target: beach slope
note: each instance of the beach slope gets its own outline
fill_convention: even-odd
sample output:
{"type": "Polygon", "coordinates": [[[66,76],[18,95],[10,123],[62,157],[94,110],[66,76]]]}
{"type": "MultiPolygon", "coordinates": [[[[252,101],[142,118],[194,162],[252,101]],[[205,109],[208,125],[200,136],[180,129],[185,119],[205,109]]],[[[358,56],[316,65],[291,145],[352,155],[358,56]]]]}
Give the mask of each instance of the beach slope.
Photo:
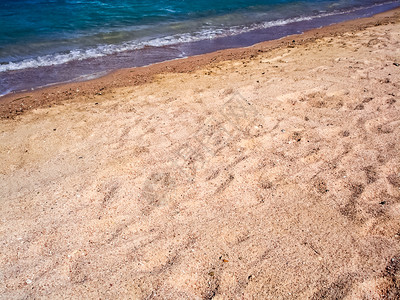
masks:
{"type": "MultiPolygon", "coordinates": [[[[300,43],[301,36],[286,41],[285,45],[264,50],[260,47],[241,58],[212,62],[193,71],[152,74],[150,80],[135,86],[117,86],[118,76],[113,74],[114,84],[100,86],[106,82],[71,84],[68,100],[53,103],[39,98],[35,100],[46,104],[17,116],[12,110],[0,123],[0,294],[3,299],[37,298],[234,299],[399,299],[400,292],[400,22],[398,12],[372,26],[358,30],[351,29],[320,37],[316,31],[313,38],[300,43]],[[82,94],[79,84],[96,86],[96,93],[82,94]]],[[[17,99],[33,106],[36,96],[17,99]]],[[[51,89],[54,100],[60,86],[51,89]]]]}

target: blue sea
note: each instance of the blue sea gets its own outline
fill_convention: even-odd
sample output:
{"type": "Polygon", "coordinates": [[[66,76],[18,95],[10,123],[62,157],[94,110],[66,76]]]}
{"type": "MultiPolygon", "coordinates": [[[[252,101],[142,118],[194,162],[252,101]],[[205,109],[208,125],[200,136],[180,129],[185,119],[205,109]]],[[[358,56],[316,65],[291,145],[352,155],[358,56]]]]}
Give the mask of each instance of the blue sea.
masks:
{"type": "Polygon", "coordinates": [[[368,16],[399,6],[399,1],[381,0],[305,0],[301,1],[287,0],[223,0],[217,1],[203,0],[53,0],[0,0],[0,96],[15,91],[31,89],[56,83],[87,79],[102,75],[114,69],[147,65],[158,62],[228,48],[246,46],[259,42],[350,19],[368,16]]]}

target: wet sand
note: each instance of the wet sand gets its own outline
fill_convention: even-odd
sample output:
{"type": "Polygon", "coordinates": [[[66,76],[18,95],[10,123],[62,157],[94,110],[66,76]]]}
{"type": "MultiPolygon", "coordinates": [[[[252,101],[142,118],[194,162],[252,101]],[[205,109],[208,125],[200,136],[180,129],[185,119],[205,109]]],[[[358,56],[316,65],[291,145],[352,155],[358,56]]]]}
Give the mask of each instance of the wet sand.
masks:
{"type": "Polygon", "coordinates": [[[5,97],[0,102],[0,198],[2,202],[0,214],[0,294],[3,299],[18,298],[229,299],[397,299],[400,295],[400,65],[400,12],[395,10],[371,18],[344,23],[244,49],[229,50],[137,69],[119,71],[94,81],[64,85],[5,97]]]}

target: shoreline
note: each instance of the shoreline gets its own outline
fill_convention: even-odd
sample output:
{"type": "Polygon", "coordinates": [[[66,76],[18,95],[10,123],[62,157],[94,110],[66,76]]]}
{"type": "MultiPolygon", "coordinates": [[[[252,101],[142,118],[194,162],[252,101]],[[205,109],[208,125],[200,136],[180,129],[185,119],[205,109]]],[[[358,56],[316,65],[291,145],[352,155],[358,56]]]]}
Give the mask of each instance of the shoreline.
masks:
{"type": "MultiPolygon", "coordinates": [[[[107,46],[100,46],[93,48],[94,53],[90,49],[82,50],[77,50],[73,56],[90,56],[86,58],[78,59],[55,53],[53,55],[40,57],[24,60],[9,67],[16,70],[3,72],[2,68],[8,64],[0,66],[1,81],[0,88],[0,95],[5,95],[12,92],[31,91],[43,87],[74,82],[79,82],[100,77],[115,70],[121,69],[142,67],[179,58],[184,58],[197,55],[215,52],[221,50],[248,47],[262,42],[275,40],[288,36],[305,32],[309,30],[356,19],[369,17],[396,8],[400,6],[399,0],[378,0],[385,3],[372,3],[377,0],[368,0],[365,6],[356,6],[342,10],[337,8],[332,11],[327,7],[327,11],[321,10],[319,14],[310,13],[305,15],[299,12],[299,18],[292,15],[287,18],[283,17],[277,20],[267,21],[268,15],[264,18],[264,23],[257,23],[256,19],[248,28],[232,28],[236,33],[220,33],[210,38],[204,38],[200,32],[198,36],[182,38],[176,36],[174,41],[165,36],[166,44],[162,46],[162,38],[156,42],[149,42],[152,46],[142,45],[135,50],[117,51],[118,43],[107,46]],[[115,53],[104,55],[100,53],[107,47],[115,48],[115,53]],[[38,65],[38,68],[18,68],[20,64],[38,65]],[[101,56],[89,58],[97,53],[101,56]],[[60,59],[65,62],[59,64],[60,59]]],[[[123,44],[123,48],[130,47],[123,44]]],[[[287,9],[289,16],[291,10],[287,9]]],[[[272,9],[271,15],[275,14],[272,9]]],[[[135,44],[134,40],[129,42],[135,44]]]]}
{"type": "Polygon", "coordinates": [[[279,39],[262,42],[248,47],[227,49],[204,54],[170,60],[141,67],[114,70],[103,76],[90,80],[62,83],[56,83],[49,86],[41,87],[31,91],[24,91],[7,94],[0,97],[0,119],[6,119],[15,117],[33,109],[48,106],[55,105],[77,97],[93,97],[97,95],[103,95],[111,89],[139,85],[151,82],[153,77],[159,74],[166,73],[189,73],[213,63],[217,63],[222,61],[243,59],[248,57],[253,58],[260,53],[267,52],[279,48],[298,46],[314,41],[316,39],[331,36],[336,36],[347,32],[360,30],[381,24],[386,24],[397,18],[400,11],[400,7],[385,12],[377,14],[371,17],[356,19],[309,30],[300,34],[290,35],[279,39]]]}

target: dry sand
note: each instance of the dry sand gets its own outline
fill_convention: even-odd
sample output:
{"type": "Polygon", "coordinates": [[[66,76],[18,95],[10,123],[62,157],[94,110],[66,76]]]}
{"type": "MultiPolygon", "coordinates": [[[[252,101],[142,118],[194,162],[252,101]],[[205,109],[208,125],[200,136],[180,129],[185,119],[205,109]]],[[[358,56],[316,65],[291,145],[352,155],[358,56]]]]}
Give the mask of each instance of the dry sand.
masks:
{"type": "MultiPolygon", "coordinates": [[[[348,24],[320,38],[314,33],[288,45],[261,50],[263,45],[235,52],[241,59],[227,60],[221,59],[186,73],[151,73],[137,86],[118,86],[118,76],[132,72],[128,70],[111,75],[113,82],[91,95],[89,89],[106,83],[104,79],[88,83],[79,83],[11,97],[3,101],[3,108],[13,102],[34,108],[17,117],[14,109],[3,109],[0,124],[0,294],[3,299],[49,298],[158,299],[400,299],[400,67],[394,64],[400,63],[400,15],[398,10],[374,19],[374,25],[356,30],[348,24]],[[51,102],[45,100],[46,95],[52,95],[51,102]]],[[[172,64],[190,64],[202,58],[192,58],[172,64]]],[[[152,68],[167,68],[170,64],[162,64],[152,68]]]]}

